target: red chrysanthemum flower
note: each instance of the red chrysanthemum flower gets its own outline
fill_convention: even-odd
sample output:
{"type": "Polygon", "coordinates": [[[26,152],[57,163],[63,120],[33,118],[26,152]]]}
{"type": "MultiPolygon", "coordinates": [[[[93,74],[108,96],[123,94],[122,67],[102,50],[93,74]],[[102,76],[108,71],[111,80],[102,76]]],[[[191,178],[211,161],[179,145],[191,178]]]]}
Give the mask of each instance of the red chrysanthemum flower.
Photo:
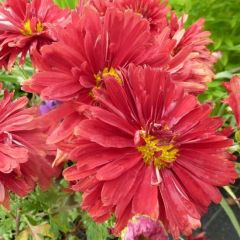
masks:
{"type": "Polygon", "coordinates": [[[154,67],[161,68],[172,73],[172,79],[178,84],[183,86],[186,91],[197,94],[202,92],[207,89],[207,84],[214,79],[213,65],[217,60],[217,56],[211,53],[207,47],[213,41],[209,38],[211,33],[203,29],[204,20],[202,18],[187,29],[183,28],[187,19],[186,15],[178,19],[175,13],[171,12],[171,19],[168,21],[167,13],[171,11],[166,7],[166,2],[161,3],[156,0],[147,1],[137,0],[107,0],[103,1],[97,0],[92,0],[85,4],[93,7],[98,11],[100,15],[104,16],[108,8],[109,9],[117,8],[123,11],[131,10],[134,13],[140,14],[148,23],[153,34],[152,39],[155,40],[155,46],[161,48],[160,53],[164,51],[169,55],[169,61],[165,60],[164,64],[159,65],[154,67]],[[171,43],[168,48],[161,46],[167,41],[171,43]]]}
{"type": "Polygon", "coordinates": [[[152,32],[158,32],[162,30],[163,26],[165,26],[167,22],[167,14],[169,10],[167,6],[167,1],[151,0],[115,0],[114,3],[116,6],[123,10],[131,10],[137,14],[148,20],[152,32]]]}
{"type": "Polygon", "coordinates": [[[56,26],[61,25],[62,27],[68,23],[69,19],[69,10],[62,10],[50,0],[35,0],[31,1],[25,0],[6,0],[6,2],[0,5],[0,67],[4,66],[6,68],[10,69],[18,56],[20,55],[20,64],[24,63],[27,53],[29,52],[32,59],[34,62],[34,55],[39,53],[40,48],[44,45],[49,44],[56,40],[56,34],[52,31],[56,26]]]}
{"type": "Polygon", "coordinates": [[[209,118],[211,110],[210,105],[200,105],[194,96],[185,94],[182,88],[174,85],[169,78],[169,74],[147,68],[146,69],[131,67],[124,83],[119,83],[116,79],[109,77],[104,80],[105,88],[93,90],[94,96],[102,108],[88,105],[80,107],[79,111],[84,113],[87,119],[82,121],[75,130],[75,134],[80,136],[78,146],[70,153],[70,158],[78,162],[64,171],[65,180],[71,181],[73,190],[84,192],[82,207],[89,212],[96,222],[105,221],[114,212],[116,216],[117,224],[115,229],[116,234],[126,226],[129,219],[138,214],[149,216],[153,219],[159,219],[173,235],[176,240],[180,233],[190,235],[192,230],[200,226],[200,217],[206,210],[211,201],[218,203],[221,199],[221,195],[216,186],[222,186],[234,181],[237,176],[232,162],[228,160],[231,156],[226,151],[228,147],[232,145],[233,141],[218,133],[217,129],[221,127],[222,122],[220,118],[209,118]]]}
{"type": "Polygon", "coordinates": [[[28,193],[33,190],[35,183],[38,182],[42,188],[46,188],[49,184],[52,177],[58,175],[58,170],[51,167],[51,162],[50,149],[46,144],[46,136],[43,132],[43,129],[36,129],[33,123],[34,119],[38,116],[38,112],[37,108],[25,108],[28,102],[27,98],[23,97],[13,101],[13,93],[4,92],[4,98],[0,103],[0,204],[4,204],[7,208],[8,204],[8,192],[10,191],[15,193],[20,196],[24,196],[28,193]]]}
{"type": "Polygon", "coordinates": [[[229,97],[225,99],[225,103],[229,104],[234,114],[236,121],[238,127],[240,127],[240,77],[236,76],[235,76],[229,81],[231,82],[225,82],[225,84],[224,84],[229,93],[229,97]]]}
{"type": "Polygon", "coordinates": [[[175,68],[170,68],[169,71],[173,73],[173,79],[177,84],[182,86],[189,92],[196,93],[200,93],[207,89],[207,84],[213,80],[215,76],[213,72],[213,64],[217,61],[218,57],[211,53],[207,46],[213,41],[210,38],[210,32],[204,30],[203,26],[205,21],[202,18],[185,30],[184,25],[187,19],[186,15],[178,19],[175,13],[172,13],[170,22],[171,32],[171,37],[176,40],[176,43],[173,50],[173,55],[180,55],[180,52],[187,48],[189,50],[186,51],[184,56],[181,56],[182,60],[180,65],[179,63],[175,68]]]}
{"type": "Polygon", "coordinates": [[[111,7],[115,7],[123,11],[132,11],[136,14],[139,15],[148,21],[152,32],[156,33],[162,30],[163,26],[166,26],[167,22],[167,14],[170,10],[167,6],[167,1],[155,0],[91,0],[87,3],[93,6],[94,6],[101,15],[105,15],[106,10],[111,7]]]}
{"type": "Polygon", "coordinates": [[[62,101],[68,101],[74,99],[87,100],[92,99],[91,89],[96,86],[100,86],[102,78],[108,76],[114,76],[120,82],[122,81],[121,77],[120,68],[126,68],[130,63],[141,64],[154,63],[158,62],[165,63],[169,57],[167,50],[168,41],[166,41],[159,50],[160,54],[153,48],[150,49],[151,35],[148,22],[132,12],[123,12],[115,8],[111,8],[107,9],[105,16],[102,16],[92,8],[86,7],[82,16],[73,15],[72,24],[68,25],[66,28],[59,32],[59,42],[53,44],[42,48],[42,65],[39,72],[34,75],[32,79],[25,82],[23,88],[26,91],[34,92],[40,94],[43,99],[54,99],[62,101]]]}
{"type": "MultiPolygon", "coordinates": [[[[53,44],[42,48],[42,56],[38,65],[41,71],[33,76],[32,80],[25,81],[23,89],[26,91],[33,92],[41,95],[43,99],[54,99],[62,101],[66,101],[78,98],[89,102],[91,99],[91,90],[95,85],[100,86],[102,78],[110,75],[121,81],[121,70],[128,67],[129,63],[133,63],[143,65],[148,65],[155,68],[162,69],[171,73],[171,77],[178,85],[182,85],[186,91],[198,94],[207,88],[207,83],[213,79],[212,67],[215,60],[206,46],[212,41],[209,38],[209,32],[203,31],[203,22],[202,20],[193,25],[186,31],[183,26],[186,19],[185,17],[178,20],[174,12],[169,24],[166,15],[161,31],[157,34],[152,34],[150,30],[151,24],[147,19],[140,16],[133,11],[122,11],[121,4],[125,6],[125,2],[119,1],[114,2],[106,1],[99,3],[96,1],[91,1],[84,5],[79,16],[73,14],[72,23],[65,29],[58,31],[59,42],[53,44]],[[99,8],[104,8],[104,15],[100,10],[96,11],[96,7],[100,4],[99,8]]],[[[144,5],[146,9],[151,9],[151,2],[147,1],[144,5]]],[[[159,4],[159,12],[166,12],[160,8],[165,5],[159,4]]]]}

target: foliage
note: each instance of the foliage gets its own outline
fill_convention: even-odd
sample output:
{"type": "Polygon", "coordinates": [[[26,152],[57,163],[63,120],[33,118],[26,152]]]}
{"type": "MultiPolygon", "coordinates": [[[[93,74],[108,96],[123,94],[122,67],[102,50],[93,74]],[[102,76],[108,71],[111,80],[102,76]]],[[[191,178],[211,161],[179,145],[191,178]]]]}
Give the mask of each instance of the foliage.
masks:
{"type": "Polygon", "coordinates": [[[45,192],[38,188],[30,195],[24,198],[19,198],[13,195],[11,197],[11,211],[7,211],[2,207],[0,207],[0,237],[7,240],[16,237],[17,240],[27,240],[31,236],[33,240],[41,240],[40,236],[44,236],[44,239],[66,239],[75,240],[79,239],[100,240],[105,240],[109,235],[107,229],[111,224],[110,223],[100,224],[96,224],[85,212],[81,212],[80,208],[81,196],[80,194],[72,194],[64,190],[67,184],[62,180],[60,182],[56,180],[52,187],[45,192]]]}

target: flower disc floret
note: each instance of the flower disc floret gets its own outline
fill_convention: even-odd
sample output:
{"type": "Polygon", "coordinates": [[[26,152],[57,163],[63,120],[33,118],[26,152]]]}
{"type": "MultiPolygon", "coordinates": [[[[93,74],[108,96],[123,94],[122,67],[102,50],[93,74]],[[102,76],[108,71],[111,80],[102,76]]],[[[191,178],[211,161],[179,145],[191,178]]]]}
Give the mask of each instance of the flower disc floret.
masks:
{"type": "Polygon", "coordinates": [[[96,80],[96,85],[99,86],[102,79],[106,77],[114,77],[120,85],[121,83],[122,85],[122,80],[121,76],[120,76],[115,68],[111,67],[109,68],[105,67],[102,72],[99,73],[94,75],[94,76],[96,80]]]}
{"type": "Polygon", "coordinates": [[[155,137],[150,135],[142,136],[145,142],[145,144],[141,146],[137,147],[138,150],[142,155],[144,162],[148,165],[154,164],[154,166],[160,169],[166,167],[176,160],[178,153],[178,149],[173,146],[175,145],[171,144],[165,145],[160,145],[160,141],[156,138],[155,137]]]}
{"type": "Polygon", "coordinates": [[[29,19],[27,20],[23,23],[23,27],[21,31],[22,34],[26,36],[31,36],[35,33],[39,33],[43,32],[44,28],[43,24],[39,19],[32,30],[32,24],[30,19],[29,19]]]}

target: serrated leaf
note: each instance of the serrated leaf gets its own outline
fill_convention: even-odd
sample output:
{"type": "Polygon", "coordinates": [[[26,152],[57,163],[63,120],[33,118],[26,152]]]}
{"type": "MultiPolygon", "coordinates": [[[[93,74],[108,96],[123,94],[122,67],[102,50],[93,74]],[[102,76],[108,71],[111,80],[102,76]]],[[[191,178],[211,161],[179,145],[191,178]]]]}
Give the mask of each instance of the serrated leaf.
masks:
{"type": "Polygon", "coordinates": [[[70,227],[70,225],[68,221],[66,221],[66,217],[65,215],[67,214],[63,213],[60,213],[51,218],[51,222],[52,222],[57,225],[59,229],[61,229],[62,232],[67,233],[69,231],[70,227]]]}
{"type": "Polygon", "coordinates": [[[83,214],[83,218],[84,224],[85,225],[87,229],[86,230],[87,239],[90,240],[106,240],[108,236],[109,238],[109,232],[108,234],[107,228],[109,227],[108,223],[98,224],[93,221],[87,214],[83,214]]]}
{"type": "Polygon", "coordinates": [[[16,240],[28,240],[30,236],[34,240],[42,240],[41,236],[44,237],[48,237],[52,239],[55,239],[55,237],[50,231],[50,225],[46,223],[47,224],[42,224],[35,226],[33,226],[28,223],[29,227],[21,232],[20,233],[17,237],[16,240]]]}
{"type": "Polygon", "coordinates": [[[20,232],[18,236],[17,235],[16,240],[28,240],[29,238],[29,231],[27,230],[23,230],[25,231],[20,232]]]}
{"type": "Polygon", "coordinates": [[[54,235],[50,232],[50,225],[46,223],[47,224],[43,224],[36,226],[30,226],[29,228],[31,232],[31,234],[34,240],[41,240],[41,237],[40,236],[48,237],[52,239],[54,239],[54,235]]]}
{"type": "Polygon", "coordinates": [[[97,224],[93,222],[92,223],[88,223],[87,228],[86,235],[87,233],[87,239],[90,240],[97,240],[95,239],[102,240],[106,240],[108,236],[107,227],[103,224],[97,224]]]}

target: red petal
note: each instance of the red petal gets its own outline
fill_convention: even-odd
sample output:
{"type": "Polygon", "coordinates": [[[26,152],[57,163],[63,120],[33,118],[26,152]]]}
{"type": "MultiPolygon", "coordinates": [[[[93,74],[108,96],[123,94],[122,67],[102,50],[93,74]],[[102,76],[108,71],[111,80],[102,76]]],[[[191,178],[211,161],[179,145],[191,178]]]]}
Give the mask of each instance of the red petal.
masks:
{"type": "Polygon", "coordinates": [[[112,162],[107,164],[99,170],[98,171],[96,175],[96,178],[101,181],[111,180],[116,178],[120,176],[125,172],[132,168],[137,164],[138,164],[141,159],[141,157],[138,152],[131,152],[133,153],[126,154],[119,159],[116,159],[116,160],[112,162]]]}
{"type": "Polygon", "coordinates": [[[229,184],[229,182],[234,182],[234,180],[237,176],[234,166],[232,162],[226,159],[224,155],[222,157],[218,155],[210,154],[192,150],[181,150],[180,156],[177,160],[178,163],[193,174],[199,176],[200,179],[215,186],[223,186],[229,184]]]}
{"type": "MultiPolygon", "coordinates": [[[[133,135],[136,130],[134,127],[129,124],[126,120],[119,117],[117,115],[105,110],[98,107],[95,107],[86,105],[86,106],[83,107],[87,110],[83,111],[86,112],[90,111],[90,117],[93,117],[94,119],[98,119],[103,122],[117,128],[122,130],[131,135],[133,135]]],[[[81,109],[83,108],[82,106],[81,109]]]]}
{"type": "Polygon", "coordinates": [[[151,185],[151,168],[146,166],[145,170],[145,174],[142,182],[139,186],[137,191],[133,198],[132,209],[133,213],[136,214],[140,214],[149,216],[154,219],[158,219],[159,214],[158,193],[158,187],[156,186],[151,185]]]}
{"type": "Polygon", "coordinates": [[[75,134],[79,135],[84,138],[97,143],[102,146],[107,147],[123,148],[126,147],[134,147],[133,138],[128,135],[119,129],[116,128],[99,121],[95,120],[83,120],[77,127],[75,133],[75,134]]]}
{"type": "Polygon", "coordinates": [[[206,212],[207,208],[211,202],[212,201],[216,202],[214,203],[218,203],[220,202],[222,197],[221,194],[217,188],[205,182],[197,176],[196,176],[189,172],[178,164],[174,164],[172,169],[181,180],[181,182],[185,188],[187,193],[188,191],[188,195],[192,198],[195,203],[197,208],[200,209],[202,214],[206,212]]]}
{"type": "Polygon", "coordinates": [[[194,204],[188,196],[183,188],[180,184],[178,180],[170,170],[164,169],[162,172],[162,182],[160,185],[160,193],[161,193],[165,208],[166,216],[169,222],[169,226],[172,234],[175,239],[178,239],[180,232],[185,233],[183,234],[189,235],[192,233],[192,229],[196,229],[196,228],[200,227],[200,216],[194,204]]]}
{"type": "Polygon", "coordinates": [[[104,205],[116,205],[120,204],[121,201],[126,201],[125,197],[131,194],[133,188],[140,170],[143,167],[144,163],[141,164],[143,165],[140,164],[132,169],[126,172],[118,178],[117,178],[113,180],[104,182],[103,188],[101,194],[101,198],[104,205]],[[125,189],[124,190],[124,191],[121,190],[125,189]]]}

